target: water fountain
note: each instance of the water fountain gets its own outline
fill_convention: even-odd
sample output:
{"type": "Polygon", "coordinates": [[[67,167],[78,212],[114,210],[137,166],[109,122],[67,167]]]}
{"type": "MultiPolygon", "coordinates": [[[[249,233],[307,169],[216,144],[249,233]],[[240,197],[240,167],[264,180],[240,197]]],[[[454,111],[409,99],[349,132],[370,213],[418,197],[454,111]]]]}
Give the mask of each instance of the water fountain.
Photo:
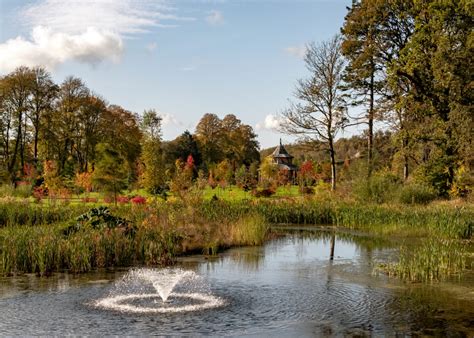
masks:
{"type": "Polygon", "coordinates": [[[124,312],[141,313],[172,313],[194,311],[219,307],[225,304],[221,298],[215,296],[210,293],[204,280],[194,272],[180,269],[137,269],[131,271],[127,274],[117,283],[115,288],[111,295],[95,302],[94,305],[100,308],[124,312]]]}

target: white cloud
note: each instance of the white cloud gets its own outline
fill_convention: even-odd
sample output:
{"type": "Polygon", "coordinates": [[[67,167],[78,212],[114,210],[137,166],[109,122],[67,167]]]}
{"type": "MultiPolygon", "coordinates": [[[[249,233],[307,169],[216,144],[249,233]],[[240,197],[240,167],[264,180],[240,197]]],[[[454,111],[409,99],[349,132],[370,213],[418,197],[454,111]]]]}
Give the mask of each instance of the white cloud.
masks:
{"type": "Polygon", "coordinates": [[[158,46],[156,42],[152,42],[150,43],[145,46],[146,50],[149,50],[147,51],[152,52],[156,50],[158,46]]]}
{"type": "Polygon", "coordinates": [[[183,124],[182,122],[177,119],[176,118],[173,114],[160,112],[158,113],[162,118],[162,122],[163,126],[182,126],[183,124]]]}
{"type": "Polygon", "coordinates": [[[266,130],[264,129],[271,130],[275,130],[275,131],[279,129],[284,119],[283,117],[271,114],[268,114],[263,122],[259,123],[256,124],[256,130],[266,130]]]}
{"type": "MultiPolygon", "coordinates": [[[[166,23],[194,19],[181,17],[174,14],[175,9],[168,6],[164,0],[40,0],[31,5],[25,7],[20,11],[17,19],[20,25],[25,26],[31,30],[30,37],[19,36],[0,43],[0,73],[13,71],[18,65],[33,66],[43,66],[51,70],[64,62],[73,61],[88,63],[94,65],[106,60],[119,61],[124,48],[124,39],[140,33],[144,33],[155,27],[170,27],[175,26],[166,23]]],[[[151,44],[148,49],[157,48],[151,44]]]]}
{"type": "Polygon", "coordinates": [[[45,26],[57,31],[68,33],[77,33],[81,32],[89,27],[94,27],[100,30],[109,31],[118,34],[133,34],[147,31],[150,27],[162,25],[162,21],[181,19],[175,15],[170,13],[171,8],[167,6],[163,0],[119,0],[40,0],[33,4],[24,8],[20,13],[20,19],[28,27],[45,26]]]}
{"type": "Polygon", "coordinates": [[[284,49],[284,51],[290,55],[303,59],[305,56],[307,51],[307,47],[305,46],[292,46],[284,49]]]}
{"type": "Polygon", "coordinates": [[[224,18],[222,12],[215,10],[211,10],[213,11],[210,11],[208,16],[206,18],[207,23],[211,25],[219,25],[224,23],[224,18]]]}
{"type": "Polygon", "coordinates": [[[0,71],[9,72],[22,65],[31,66],[43,66],[49,69],[54,69],[56,66],[69,60],[75,60],[83,63],[96,64],[104,60],[111,60],[116,63],[120,58],[123,48],[122,39],[116,34],[104,31],[100,31],[94,28],[89,28],[82,33],[76,34],[55,33],[50,29],[39,26],[34,29],[29,40],[19,37],[11,39],[0,45],[0,71]]]}

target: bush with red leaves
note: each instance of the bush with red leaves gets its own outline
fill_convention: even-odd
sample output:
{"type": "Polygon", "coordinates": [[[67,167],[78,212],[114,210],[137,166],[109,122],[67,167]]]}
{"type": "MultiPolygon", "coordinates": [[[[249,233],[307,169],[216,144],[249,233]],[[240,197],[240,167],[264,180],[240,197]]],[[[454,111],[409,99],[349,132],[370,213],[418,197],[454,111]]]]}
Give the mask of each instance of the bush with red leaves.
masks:
{"type": "Polygon", "coordinates": [[[142,196],[136,196],[129,200],[133,204],[139,205],[139,204],[141,205],[146,204],[146,198],[142,196]]]}

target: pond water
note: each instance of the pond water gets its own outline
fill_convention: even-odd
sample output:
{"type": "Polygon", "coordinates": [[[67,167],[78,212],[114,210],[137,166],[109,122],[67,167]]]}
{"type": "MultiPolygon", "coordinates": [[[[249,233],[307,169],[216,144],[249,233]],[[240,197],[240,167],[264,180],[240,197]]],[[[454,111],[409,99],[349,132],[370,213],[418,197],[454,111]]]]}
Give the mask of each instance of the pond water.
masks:
{"type": "MultiPolygon", "coordinates": [[[[220,301],[214,305],[183,312],[135,312],[107,309],[96,305],[102,299],[128,292],[124,286],[124,276],[137,275],[137,269],[131,275],[128,269],[97,272],[79,275],[57,274],[48,278],[39,278],[33,275],[0,279],[0,335],[167,335],[262,336],[362,336],[433,335],[459,337],[474,337],[474,275],[470,274],[446,282],[430,284],[406,284],[377,272],[375,268],[380,263],[393,261],[398,253],[392,243],[358,235],[308,228],[279,229],[281,235],[262,246],[231,249],[213,259],[197,256],[181,258],[178,265],[187,275],[199,280],[199,291],[220,301]]],[[[169,295],[170,303],[163,303],[154,296],[152,283],[142,280],[142,287],[149,296],[130,300],[130,305],[149,308],[178,307],[189,300],[178,293],[169,295]]],[[[190,284],[173,281],[177,292],[196,292],[196,288],[187,290],[190,284]]],[[[196,296],[190,301],[199,304],[206,301],[196,296]]],[[[161,275],[161,270],[154,270],[154,275],[161,275]]]]}

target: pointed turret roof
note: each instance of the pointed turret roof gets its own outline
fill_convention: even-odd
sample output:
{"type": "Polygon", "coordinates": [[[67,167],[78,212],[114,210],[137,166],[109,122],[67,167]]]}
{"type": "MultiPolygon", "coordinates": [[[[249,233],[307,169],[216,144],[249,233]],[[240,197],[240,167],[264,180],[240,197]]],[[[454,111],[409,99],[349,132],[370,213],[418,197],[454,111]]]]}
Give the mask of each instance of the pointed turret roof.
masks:
{"type": "Polygon", "coordinates": [[[280,143],[277,147],[272,154],[272,157],[275,158],[292,158],[294,157],[290,155],[284,147],[280,138],[280,143]]]}

